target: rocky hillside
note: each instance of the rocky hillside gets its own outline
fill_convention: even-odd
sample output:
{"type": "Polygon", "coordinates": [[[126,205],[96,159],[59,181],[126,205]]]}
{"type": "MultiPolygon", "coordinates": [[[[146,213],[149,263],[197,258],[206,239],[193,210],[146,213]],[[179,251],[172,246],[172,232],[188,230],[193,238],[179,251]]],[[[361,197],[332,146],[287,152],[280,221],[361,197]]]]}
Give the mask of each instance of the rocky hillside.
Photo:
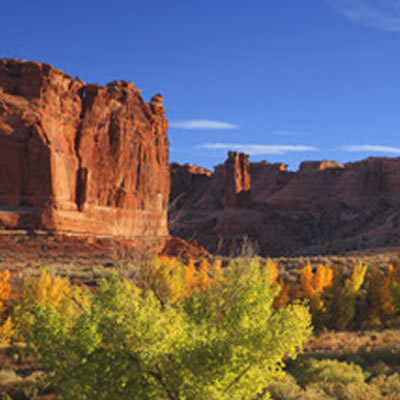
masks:
{"type": "Polygon", "coordinates": [[[400,159],[380,158],[371,158],[358,162],[343,164],[330,161],[303,162],[297,172],[290,172],[284,164],[263,162],[251,163],[245,154],[230,152],[225,164],[216,166],[214,172],[190,165],[171,164],[172,194],[170,215],[171,231],[179,236],[195,239],[210,251],[231,254],[236,253],[245,237],[257,246],[262,255],[300,255],[328,253],[341,253],[351,250],[380,247],[399,244],[400,236],[400,159]]]}
{"type": "Polygon", "coordinates": [[[143,243],[157,242],[168,236],[167,213],[170,185],[168,158],[167,122],[165,118],[161,95],[154,96],[149,104],[143,100],[138,89],[131,83],[120,81],[112,82],[105,87],[95,84],[86,84],[78,78],[74,79],[61,71],[43,63],[2,59],[0,63],[0,226],[4,229],[40,229],[50,231],[71,232],[79,235],[110,236],[120,237],[143,243]]]}

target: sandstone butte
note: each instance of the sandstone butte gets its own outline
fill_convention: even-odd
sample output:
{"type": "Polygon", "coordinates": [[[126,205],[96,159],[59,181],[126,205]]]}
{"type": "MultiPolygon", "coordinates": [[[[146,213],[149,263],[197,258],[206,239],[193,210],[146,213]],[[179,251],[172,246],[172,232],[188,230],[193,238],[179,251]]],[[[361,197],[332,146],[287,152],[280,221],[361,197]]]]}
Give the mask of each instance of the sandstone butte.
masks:
{"type": "Polygon", "coordinates": [[[167,215],[170,186],[167,131],[168,123],[165,118],[161,95],[154,96],[149,104],[144,101],[134,84],[122,81],[115,81],[104,87],[96,84],[86,84],[44,63],[2,59],[0,63],[0,229],[31,229],[87,235],[118,237],[131,240],[140,246],[144,243],[152,243],[156,246],[168,236],[167,215]]]}
{"type": "Polygon", "coordinates": [[[341,253],[352,250],[390,246],[398,246],[400,242],[400,158],[369,158],[362,161],[343,164],[332,161],[308,161],[301,164],[297,172],[288,171],[285,163],[249,162],[247,155],[230,151],[226,162],[215,167],[213,172],[197,167],[173,163],[171,167],[171,198],[170,225],[171,233],[181,237],[195,239],[209,251],[228,255],[237,254],[245,237],[262,255],[306,255],[328,253],[341,253]]]}

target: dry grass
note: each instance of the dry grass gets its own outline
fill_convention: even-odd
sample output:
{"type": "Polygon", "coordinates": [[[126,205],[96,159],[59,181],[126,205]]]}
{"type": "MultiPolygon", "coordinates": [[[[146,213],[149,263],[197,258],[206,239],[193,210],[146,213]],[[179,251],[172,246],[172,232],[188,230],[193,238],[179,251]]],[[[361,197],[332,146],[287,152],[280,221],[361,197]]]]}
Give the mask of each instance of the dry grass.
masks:
{"type": "Polygon", "coordinates": [[[395,352],[400,352],[400,330],[390,329],[380,331],[332,332],[327,332],[312,336],[306,346],[306,353],[314,353],[336,354],[341,353],[356,352],[362,349],[369,351],[385,348],[389,348],[395,352]]]}

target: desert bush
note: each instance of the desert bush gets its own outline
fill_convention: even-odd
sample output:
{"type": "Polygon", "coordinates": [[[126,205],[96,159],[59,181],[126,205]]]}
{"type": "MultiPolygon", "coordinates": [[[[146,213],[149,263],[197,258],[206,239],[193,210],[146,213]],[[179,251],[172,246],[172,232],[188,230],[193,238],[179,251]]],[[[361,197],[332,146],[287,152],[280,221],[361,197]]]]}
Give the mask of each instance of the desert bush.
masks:
{"type": "Polygon", "coordinates": [[[312,383],[332,383],[334,382],[343,384],[354,383],[362,384],[366,377],[361,367],[356,364],[327,359],[321,360],[311,357],[302,357],[302,358],[291,364],[289,371],[295,377],[298,384],[303,387],[312,383]]]}
{"type": "Polygon", "coordinates": [[[295,378],[298,384],[306,390],[312,389],[318,393],[324,393],[328,398],[344,400],[364,399],[367,400],[377,400],[382,399],[382,394],[378,388],[366,382],[367,376],[359,365],[335,360],[319,360],[312,358],[303,358],[300,360],[296,361],[290,370],[290,372],[295,378]]]}
{"type": "Polygon", "coordinates": [[[386,398],[392,400],[397,400],[400,396],[400,375],[396,373],[389,375],[382,374],[372,379],[370,383],[379,389],[382,394],[386,398]]]}
{"type": "Polygon", "coordinates": [[[357,365],[336,360],[319,360],[312,358],[301,358],[292,363],[287,374],[282,380],[272,383],[268,388],[272,399],[281,400],[370,400],[397,400],[400,396],[400,380],[398,374],[387,375],[383,374],[371,379],[362,371],[361,367],[357,365]]]}
{"type": "Polygon", "coordinates": [[[278,381],[271,384],[268,388],[268,390],[272,400],[333,400],[332,396],[329,396],[321,389],[317,386],[311,385],[304,389],[298,385],[294,377],[290,374],[286,374],[282,379],[278,381]]]}
{"type": "Polygon", "coordinates": [[[179,302],[167,295],[161,299],[153,287],[140,288],[133,282],[112,277],[101,281],[98,290],[94,291],[91,307],[72,315],[70,324],[64,319],[61,310],[51,303],[37,304],[34,309],[35,318],[29,339],[40,363],[65,400],[74,399],[168,399],[172,400],[185,399],[255,399],[275,377],[282,376],[283,357],[295,357],[311,332],[310,316],[306,307],[296,304],[275,311],[272,306],[275,297],[279,290],[278,286],[271,288],[271,269],[260,266],[259,259],[252,259],[248,263],[241,259],[235,259],[230,262],[218,284],[201,286],[179,302]]]}

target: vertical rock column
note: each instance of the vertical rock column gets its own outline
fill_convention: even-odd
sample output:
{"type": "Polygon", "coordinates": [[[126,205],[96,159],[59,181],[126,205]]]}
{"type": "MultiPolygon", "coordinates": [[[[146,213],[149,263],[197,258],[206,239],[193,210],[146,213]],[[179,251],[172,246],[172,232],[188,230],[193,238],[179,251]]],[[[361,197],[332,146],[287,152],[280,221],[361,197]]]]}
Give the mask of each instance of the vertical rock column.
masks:
{"type": "Polygon", "coordinates": [[[249,155],[238,152],[228,152],[228,158],[225,163],[224,201],[224,208],[235,208],[246,207],[251,204],[251,198],[250,191],[251,187],[250,164],[248,160],[249,155]]]}

